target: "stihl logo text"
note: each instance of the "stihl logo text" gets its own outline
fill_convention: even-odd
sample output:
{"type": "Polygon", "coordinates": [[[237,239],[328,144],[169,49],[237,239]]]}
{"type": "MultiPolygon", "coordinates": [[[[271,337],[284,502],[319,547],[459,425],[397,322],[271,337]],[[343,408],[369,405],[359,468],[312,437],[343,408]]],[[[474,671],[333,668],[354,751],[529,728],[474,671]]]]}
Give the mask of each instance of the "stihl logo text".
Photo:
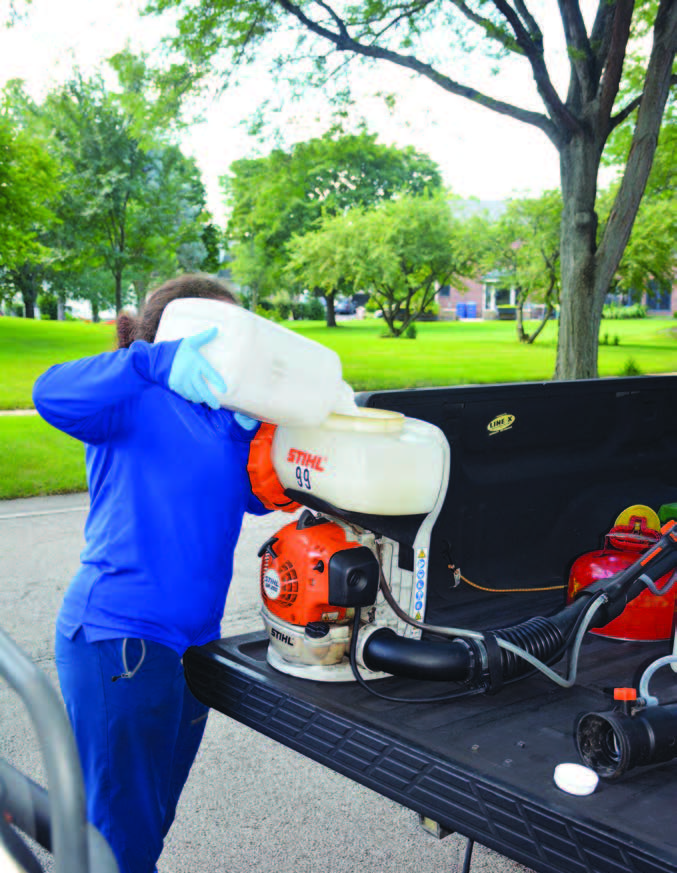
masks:
{"type": "Polygon", "coordinates": [[[272,637],[289,646],[293,646],[293,642],[290,636],[283,633],[279,631],[273,627],[270,631],[272,637]]]}
{"type": "Polygon", "coordinates": [[[325,460],[322,456],[308,453],[298,449],[290,448],[287,458],[287,461],[293,464],[322,472],[324,471],[323,462],[325,460]]]}

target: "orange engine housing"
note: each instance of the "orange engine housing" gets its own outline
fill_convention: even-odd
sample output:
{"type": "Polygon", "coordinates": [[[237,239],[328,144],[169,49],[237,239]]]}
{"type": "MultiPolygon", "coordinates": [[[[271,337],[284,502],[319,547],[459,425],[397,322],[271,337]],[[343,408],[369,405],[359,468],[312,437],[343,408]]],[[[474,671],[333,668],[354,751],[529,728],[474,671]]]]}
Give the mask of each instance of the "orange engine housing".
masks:
{"type": "Polygon", "coordinates": [[[348,539],[345,530],[338,524],[305,511],[299,519],[282,528],[261,547],[260,591],[263,602],[270,613],[290,624],[304,626],[316,622],[334,623],[344,621],[352,615],[352,607],[374,604],[378,588],[379,568],[375,556],[368,548],[348,539]]]}

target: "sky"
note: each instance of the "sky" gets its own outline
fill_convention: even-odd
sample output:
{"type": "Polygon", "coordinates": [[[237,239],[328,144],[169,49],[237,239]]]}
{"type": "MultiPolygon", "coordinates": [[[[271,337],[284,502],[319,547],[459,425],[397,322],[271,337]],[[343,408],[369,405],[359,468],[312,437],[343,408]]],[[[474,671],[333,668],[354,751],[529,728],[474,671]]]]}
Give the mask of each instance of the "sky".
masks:
{"type": "MultiPolygon", "coordinates": [[[[560,185],[557,150],[539,130],[502,116],[447,93],[420,77],[413,77],[391,66],[380,66],[378,75],[356,77],[355,82],[359,112],[368,119],[370,130],[378,134],[379,141],[403,147],[410,144],[439,164],[445,183],[458,195],[492,201],[538,193],[560,185]],[[384,87],[398,95],[396,112],[390,112],[374,92],[384,87]]],[[[133,50],[153,50],[171,26],[168,21],[138,15],[143,0],[33,0],[26,8],[26,16],[11,28],[0,27],[0,88],[11,78],[22,78],[30,95],[39,101],[49,89],[67,80],[76,65],[87,75],[105,63],[105,59],[128,45],[133,50]]],[[[246,70],[239,86],[202,105],[204,120],[181,135],[183,152],[195,157],[207,189],[208,207],[219,224],[225,221],[225,208],[218,181],[235,159],[263,154],[273,145],[258,142],[247,134],[244,122],[259,101],[274,92],[274,86],[263,65],[246,70]]],[[[321,95],[315,93],[289,109],[284,130],[290,143],[321,134],[329,125],[329,112],[321,95]]],[[[503,75],[479,84],[475,70],[468,81],[491,95],[531,109],[541,110],[528,76],[503,75]]],[[[560,74],[560,95],[566,86],[566,65],[554,63],[560,74]]],[[[8,19],[9,1],[0,0],[0,22],[8,19]]]]}

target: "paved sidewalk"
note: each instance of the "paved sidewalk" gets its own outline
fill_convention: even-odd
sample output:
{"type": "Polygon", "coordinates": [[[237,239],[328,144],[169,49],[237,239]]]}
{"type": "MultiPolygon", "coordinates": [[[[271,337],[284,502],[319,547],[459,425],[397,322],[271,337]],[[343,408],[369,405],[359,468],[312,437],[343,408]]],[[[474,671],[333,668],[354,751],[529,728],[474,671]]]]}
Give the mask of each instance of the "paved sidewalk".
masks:
{"type": "Polygon", "coordinates": [[[22,409],[18,410],[0,410],[0,416],[5,415],[13,415],[17,416],[26,415],[36,415],[39,413],[34,409],[22,409]]]}

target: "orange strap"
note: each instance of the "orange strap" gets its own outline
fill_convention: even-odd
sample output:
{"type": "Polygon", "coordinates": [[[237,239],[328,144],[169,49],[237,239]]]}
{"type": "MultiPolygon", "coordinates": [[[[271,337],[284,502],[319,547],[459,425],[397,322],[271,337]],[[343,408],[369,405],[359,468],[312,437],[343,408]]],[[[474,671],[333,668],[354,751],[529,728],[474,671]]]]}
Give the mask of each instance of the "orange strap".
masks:
{"type": "Polygon", "coordinates": [[[276,425],[263,422],[250,445],[250,450],[247,468],[253,493],[267,509],[294,512],[301,508],[300,504],[287,497],[275,471],[272,461],[271,451],[276,425]]]}

